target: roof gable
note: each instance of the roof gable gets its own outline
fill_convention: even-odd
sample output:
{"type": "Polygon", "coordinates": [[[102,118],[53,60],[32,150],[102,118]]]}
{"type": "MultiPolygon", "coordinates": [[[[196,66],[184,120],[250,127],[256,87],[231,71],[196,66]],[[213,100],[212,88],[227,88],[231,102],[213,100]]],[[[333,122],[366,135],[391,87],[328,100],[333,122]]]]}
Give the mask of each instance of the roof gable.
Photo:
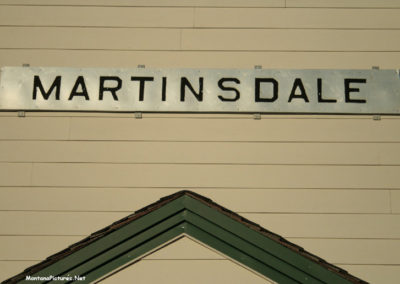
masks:
{"type": "Polygon", "coordinates": [[[260,284],[277,284],[277,283],[253,271],[234,260],[211,248],[186,234],[166,244],[140,259],[140,261],[129,264],[113,273],[101,281],[102,284],[109,284],[124,283],[134,278],[136,283],[183,283],[182,278],[189,279],[191,284],[216,283],[220,283],[241,284],[245,283],[260,284]],[[157,273],[151,273],[151,271],[157,271],[157,273]]]}
{"type": "Polygon", "coordinates": [[[255,224],[202,196],[188,191],[182,191],[169,196],[134,213],[93,234],[87,238],[52,256],[40,263],[11,278],[3,283],[17,283],[24,280],[26,276],[35,277],[45,277],[51,275],[62,277],[70,277],[74,275],[85,276],[85,280],[78,283],[89,283],[100,279],[128,264],[139,260],[148,253],[182,235],[187,235],[218,251],[256,272],[278,283],[367,283],[307,252],[277,235],[255,224]]]}

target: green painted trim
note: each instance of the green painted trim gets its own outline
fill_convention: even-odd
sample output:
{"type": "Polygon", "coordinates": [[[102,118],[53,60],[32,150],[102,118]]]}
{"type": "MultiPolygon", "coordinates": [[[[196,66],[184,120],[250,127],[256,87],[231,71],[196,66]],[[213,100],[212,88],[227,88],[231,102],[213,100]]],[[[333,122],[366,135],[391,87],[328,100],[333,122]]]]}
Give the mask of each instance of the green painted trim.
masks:
{"type": "Polygon", "coordinates": [[[292,279],[288,278],[287,276],[280,273],[269,266],[246,254],[242,251],[215,237],[202,230],[194,225],[190,224],[187,228],[187,234],[192,237],[196,239],[210,247],[217,250],[223,254],[233,259],[252,270],[257,272],[279,283],[299,283],[292,279]]]}
{"type": "MultiPolygon", "coordinates": [[[[133,262],[135,262],[155,249],[183,234],[187,235],[218,251],[254,271],[270,279],[282,284],[301,283],[317,284],[322,283],[351,283],[351,282],[294,251],[275,241],[245,224],[222,212],[218,208],[209,206],[206,201],[197,199],[185,194],[156,208],[135,219],[93,242],[39,271],[32,276],[69,276],[74,275],[85,276],[87,280],[76,282],[83,284],[98,280],[133,262]]],[[[32,281],[23,281],[18,283],[32,283],[32,281]]],[[[57,283],[68,283],[66,282],[57,281],[57,283]]]]}
{"type": "MultiPolygon", "coordinates": [[[[187,221],[189,222],[199,229],[203,231],[203,235],[206,239],[200,239],[206,244],[226,254],[226,253],[222,251],[223,244],[227,245],[232,249],[238,250],[237,256],[228,253],[227,255],[263,275],[279,283],[292,283],[297,279],[301,279],[303,283],[314,283],[312,284],[323,283],[293,266],[286,263],[275,256],[261,249],[245,239],[243,239],[232,233],[227,231],[203,218],[191,212],[187,212],[187,221]],[[215,246],[207,242],[208,241],[207,237],[216,239],[214,243],[218,241],[219,246],[215,246]],[[253,259],[258,262],[254,265],[244,262],[249,258],[253,259]],[[204,234],[206,231],[208,235],[204,234]]],[[[189,231],[188,235],[198,238],[197,236],[193,236],[189,231]]],[[[230,252],[229,248],[227,252],[230,252]]]]}
{"type": "Polygon", "coordinates": [[[133,249],[103,265],[90,272],[85,274],[89,283],[96,280],[105,275],[113,271],[146,254],[151,251],[175,238],[183,234],[186,224],[182,223],[173,228],[172,228],[158,236],[157,236],[139,247],[133,249]]]}
{"type": "MultiPolygon", "coordinates": [[[[114,267],[107,271],[107,269],[113,261],[109,260],[119,259],[123,256],[123,261],[117,262],[121,265],[134,259],[149,251],[152,243],[153,239],[170,231],[179,227],[180,233],[184,233],[184,229],[180,227],[184,220],[182,213],[179,213],[137,235],[121,243],[97,256],[77,267],[71,270],[64,272],[61,276],[74,275],[83,275],[92,274],[92,271],[98,271],[98,267],[102,267],[101,271],[107,272],[115,269],[118,267],[114,267]]],[[[163,238],[164,242],[168,241],[168,238],[163,238]]],[[[166,236],[170,236],[170,234],[166,234],[166,236]]],[[[100,276],[105,275],[103,274],[99,275],[100,276]]]]}
{"type": "MultiPolygon", "coordinates": [[[[46,276],[50,275],[59,276],[63,275],[67,272],[80,265],[84,265],[88,261],[113,247],[118,243],[122,242],[151,227],[158,223],[162,222],[169,216],[171,216],[183,210],[184,208],[182,200],[177,199],[166,204],[158,209],[147,214],[109,234],[99,239],[68,256],[32,275],[33,277],[38,276],[46,276]]],[[[32,283],[32,281],[24,281],[24,280],[17,283],[32,283]]],[[[45,281],[40,282],[40,280],[34,283],[45,283],[45,281]]],[[[79,283],[83,283],[80,280],[79,283]]]]}
{"type": "MultiPolygon", "coordinates": [[[[256,231],[251,229],[243,224],[214,209],[195,199],[185,195],[185,206],[187,209],[204,218],[211,221],[218,226],[230,232],[234,232],[239,237],[248,241],[268,253],[277,256],[281,261],[281,265],[287,263],[313,277],[327,283],[352,283],[347,280],[332,272],[326,269],[320,265],[308,259],[278,243],[256,231]]],[[[287,272],[284,267],[282,270],[276,267],[277,270],[287,272]]],[[[308,283],[302,278],[303,283],[308,283]]]]}

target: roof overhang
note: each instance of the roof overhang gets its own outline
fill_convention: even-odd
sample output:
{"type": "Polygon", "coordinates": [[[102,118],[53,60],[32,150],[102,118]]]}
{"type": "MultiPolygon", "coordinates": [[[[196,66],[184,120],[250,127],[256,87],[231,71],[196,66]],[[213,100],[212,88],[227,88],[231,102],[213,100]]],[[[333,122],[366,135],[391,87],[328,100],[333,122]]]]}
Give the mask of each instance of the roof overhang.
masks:
{"type": "Polygon", "coordinates": [[[51,275],[59,277],[85,276],[85,280],[78,283],[90,283],[99,281],[129,265],[138,261],[150,253],[182,236],[188,236],[217,251],[260,275],[279,283],[367,283],[326,262],[322,259],[289,242],[283,238],[249,221],[204,197],[189,191],[182,191],[164,198],[134,213],[93,234],[87,238],[54,255],[8,280],[3,283],[16,283],[23,282],[27,276],[34,277],[47,277],[51,275]]]}

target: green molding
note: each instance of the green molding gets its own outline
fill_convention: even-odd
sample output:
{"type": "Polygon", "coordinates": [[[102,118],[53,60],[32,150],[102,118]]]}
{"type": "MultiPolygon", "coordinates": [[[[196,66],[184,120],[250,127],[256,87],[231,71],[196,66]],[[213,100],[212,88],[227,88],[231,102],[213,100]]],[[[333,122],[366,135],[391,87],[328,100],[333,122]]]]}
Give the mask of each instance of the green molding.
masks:
{"type": "MultiPolygon", "coordinates": [[[[85,281],[76,282],[81,284],[95,282],[124,267],[135,263],[156,249],[183,235],[187,235],[216,250],[253,271],[279,283],[344,283],[367,283],[342,271],[334,270],[333,266],[316,257],[313,258],[304,253],[299,252],[298,247],[281,238],[279,240],[268,235],[264,229],[246,220],[224,208],[203,197],[193,193],[184,191],[165,198],[115,223],[101,231],[93,234],[88,238],[53,256],[46,261],[4,282],[5,283],[33,283],[25,279],[26,274],[33,277],[42,276],[85,276],[85,281]]],[[[54,283],[43,281],[35,281],[35,283],[54,283]]],[[[55,283],[72,283],[67,281],[58,281],[55,283]]]]}

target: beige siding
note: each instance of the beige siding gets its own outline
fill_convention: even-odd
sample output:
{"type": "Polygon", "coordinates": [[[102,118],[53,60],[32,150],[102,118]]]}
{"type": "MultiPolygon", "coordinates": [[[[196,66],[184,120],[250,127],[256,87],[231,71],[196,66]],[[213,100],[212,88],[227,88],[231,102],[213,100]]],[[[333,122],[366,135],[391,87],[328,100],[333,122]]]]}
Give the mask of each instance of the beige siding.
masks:
{"type": "Polygon", "coordinates": [[[67,247],[72,244],[81,240],[82,238],[78,236],[6,236],[2,235],[0,238],[0,250],[2,253],[0,262],[5,260],[12,261],[38,261],[42,260],[51,255],[58,252],[61,247],[67,247]],[[23,242],[25,250],[18,249],[21,245],[23,242]],[[43,247],[44,242],[47,246],[43,247]]]}
{"type": "Polygon", "coordinates": [[[275,283],[250,271],[246,268],[242,267],[221,255],[214,252],[210,249],[185,237],[150,255],[144,258],[140,266],[133,265],[106,279],[103,283],[119,283],[124,282],[124,279],[135,279],[135,283],[156,283],[160,282],[167,283],[179,283],[183,282],[198,283],[262,283],[266,284],[275,283]],[[182,271],[187,271],[188,279],[182,280],[182,271]],[[149,277],[148,270],[157,271],[156,275],[149,277]]]}
{"type": "MultiPolygon", "coordinates": [[[[255,165],[251,166],[243,165],[155,164],[107,164],[43,163],[34,163],[32,171],[32,186],[53,186],[122,187],[136,186],[141,187],[164,187],[187,188],[204,187],[277,188],[368,188],[372,189],[379,188],[398,188],[400,184],[398,177],[400,166],[318,166],[286,165],[255,165]]],[[[26,181],[15,180],[10,177],[0,181],[0,185],[25,185],[26,181]]],[[[24,170],[30,168],[30,164],[1,164],[2,168],[8,166],[13,167],[12,171],[19,169],[24,170]]]]}
{"type": "Polygon", "coordinates": [[[214,141],[235,142],[362,142],[400,142],[400,134],[397,130],[400,122],[398,117],[383,117],[381,121],[373,121],[371,116],[357,117],[302,117],[262,116],[266,119],[258,120],[253,120],[251,116],[238,115],[237,117],[227,116],[205,117],[193,116],[165,116],[161,117],[143,114],[145,119],[134,119],[132,114],[129,118],[124,116],[104,117],[98,115],[85,117],[52,117],[50,113],[42,116],[19,118],[15,112],[13,117],[1,117],[0,124],[3,131],[0,132],[0,140],[76,140],[143,141],[193,141],[210,142],[214,141]]]}
{"type": "Polygon", "coordinates": [[[88,49],[135,50],[180,50],[181,35],[180,30],[156,28],[152,29],[132,28],[117,28],[113,29],[95,28],[78,28],[80,29],[61,27],[57,28],[53,27],[0,27],[0,37],[9,39],[0,43],[0,48],[14,48],[51,49],[88,49]],[[99,39],[103,41],[99,47],[99,39]]]}
{"type": "Polygon", "coordinates": [[[293,29],[360,29],[391,29],[398,28],[400,24],[398,20],[400,16],[400,10],[396,9],[362,9],[358,10],[350,9],[334,9],[326,8],[314,9],[294,8],[290,9],[284,8],[271,9],[265,8],[222,8],[218,9],[208,8],[195,8],[195,27],[210,28],[230,28],[234,27],[247,29],[256,28],[293,29]]]}
{"type": "Polygon", "coordinates": [[[301,239],[291,239],[291,241],[298,243],[300,246],[307,247],[316,255],[330,255],[330,260],[334,263],[341,264],[351,264],[356,263],[368,265],[368,264],[387,265],[396,265],[400,260],[400,240],[351,240],[337,239],[333,240],[317,239],[309,239],[305,240],[301,239]]]}
{"type": "Polygon", "coordinates": [[[288,29],[277,30],[273,29],[176,29],[154,28],[91,28],[83,27],[78,29],[70,27],[10,27],[0,27],[0,37],[9,39],[0,43],[0,49],[50,49],[95,50],[157,50],[172,51],[176,50],[195,51],[225,51],[229,50],[238,51],[310,51],[314,52],[321,51],[357,51],[398,52],[400,43],[400,30],[332,30],[288,29]],[[103,41],[99,47],[99,40],[103,41]]]}
{"type": "Polygon", "coordinates": [[[194,164],[192,163],[207,164],[270,164],[279,165],[283,164],[310,165],[400,165],[400,143],[345,143],[297,142],[293,143],[281,142],[233,142],[229,143],[213,142],[195,142],[127,141],[114,142],[110,141],[34,141],[30,140],[20,141],[7,141],[0,141],[0,162],[42,162],[46,163],[55,162],[69,163],[73,162],[100,163],[143,163],[194,164]],[[148,153],[155,153],[149,156],[148,153]],[[114,151],[109,151],[111,147],[114,151]]]}
{"type": "Polygon", "coordinates": [[[99,117],[71,118],[70,140],[145,140],[192,141],[223,141],[227,142],[234,141],[262,141],[291,142],[295,141],[308,142],[396,142],[400,142],[400,134],[397,130],[400,122],[399,118],[383,118],[380,122],[372,121],[371,117],[337,118],[333,119],[322,117],[318,117],[313,119],[300,117],[299,118],[276,116],[266,116],[261,120],[254,120],[249,117],[242,120],[240,114],[237,118],[229,119],[200,117],[196,119],[180,117],[160,118],[156,117],[147,119],[137,120],[130,118],[118,118],[114,119],[99,117]]]}
{"type": "Polygon", "coordinates": [[[341,268],[346,269],[344,270],[350,271],[356,275],[361,275],[371,283],[396,283],[396,280],[400,274],[400,267],[397,265],[341,265],[341,268]]]}
{"type": "Polygon", "coordinates": [[[391,191],[392,208],[392,212],[398,214],[400,213],[400,191],[396,191],[395,190],[391,191]]]}
{"type": "Polygon", "coordinates": [[[200,68],[226,68],[230,66],[234,68],[254,68],[255,64],[270,68],[333,69],[369,69],[373,66],[378,66],[382,69],[398,69],[400,58],[400,51],[394,52],[328,52],[320,51],[316,52],[308,51],[259,51],[255,52],[251,51],[140,51],[115,50],[109,51],[97,50],[46,50],[24,49],[0,49],[0,60],[7,66],[21,65],[27,63],[36,66],[103,67],[135,67],[140,64],[155,68],[168,67],[192,68],[196,66],[200,68]]]}
{"type": "MultiPolygon", "coordinates": [[[[392,214],[350,214],[286,213],[277,213],[241,213],[245,218],[249,219],[270,230],[278,233],[286,238],[338,238],[365,239],[398,239],[400,234],[400,216],[392,214]]],[[[40,211],[9,211],[1,212],[0,219],[4,225],[0,230],[0,234],[5,235],[54,235],[85,236],[110,224],[114,221],[127,216],[127,212],[101,212],[85,211],[80,211],[65,212],[61,211],[46,212],[40,211]]]]}
{"type": "Polygon", "coordinates": [[[135,279],[135,283],[145,284],[150,283],[176,283],[189,282],[194,284],[213,283],[230,283],[239,284],[244,283],[265,284],[276,283],[267,280],[230,261],[231,260],[220,260],[216,261],[210,260],[196,260],[190,261],[182,260],[164,261],[144,260],[108,278],[102,283],[111,284],[116,284],[128,281],[125,279],[135,279]],[[157,271],[157,273],[149,273],[149,271],[157,271]],[[185,271],[185,275],[182,275],[182,271],[185,271]]]}
{"type": "Polygon", "coordinates": [[[0,260],[0,276],[2,280],[8,279],[8,278],[17,274],[29,267],[37,263],[37,261],[8,261],[10,260],[4,261],[0,260]]]}
{"type": "Polygon", "coordinates": [[[290,9],[284,8],[271,9],[267,8],[208,8],[170,7],[166,8],[154,7],[137,7],[59,6],[4,6],[0,11],[0,25],[7,26],[26,26],[87,27],[132,27],[136,28],[140,27],[187,28],[244,28],[249,29],[253,28],[308,29],[378,29],[394,29],[400,27],[398,19],[400,15],[400,9],[338,9],[324,8],[314,9],[294,8],[290,9]]]}
{"type": "MultiPolygon", "coordinates": [[[[341,265],[357,263],[366,265],[371,264],[381,265],[388,264],[392,265],[398,263],[400,252],[400,240],[366,240],[344,239],[315,239],[289,238],[290,241],[294,242],[303,247],[305,247],[311,252],[318,255],[330,255],[333,263],[341,265]]],[[[39,261],[51,254],[56,253],[59,247],[66,247],[82,239],[77,236],[34,236],[20,237],[2,236],[0,247],[4,255],[3,259],[11,261],[39,261]],[[15,253],[22,241],[27,248],[24,252],[15,253]],[[47,243],[46,250],[41,250],[42,243],[47,243]]],[[[171,259],[178,260],[221,260],[226,258],[222,255],[217,253],[203,247],[198,244],[192,244],[193,241],[183,239],[171,245],[173,247],[168,246],[157,252],[146,257],[146,259],[157,260],[167,260],[171,259]]]]}
{"type": "Polygon", "coordinates": [[[17,26],[34,26],[95,27],[143,27],[184,28],[193,27],[193,8],[162,8],[156,7],[152,8],[146,7],[102,7],[90,6],[92,7],[60,6],[56,7],[52,6],[3,6],[0,11],[0,25],[17,26]]]}
{"type": "MultiPolygon", "coordinates": [[[[247,114],[144,114],[142,119],[134,119],[133,114],[69,113],[26,113],[26,117],[18,117],[17,112],[0,112],[0,273],[0,280],[6,279],[103,227],[177,190],[189,189],[204,195],[327,260],[372,283],[396,284],[400,273],[400,133],[400,117],[386,116],[377,121],[370,116],[330,116],[263,115],[260,121],[247,114]]],[[[143,0],[0,0],[0,66],[20,66],[25,63],[38,66],[107,67],[135,67],[140,64],[156,68],[251,68],[261,64],[264,68],[325,69],[369,69],[373,66],[394,69],[400,68],[400,4],[398,0],[143,0]]],[[[183,278],[211,284],[217,278],[224,283],[269,283],[260,277],[196,243],[183,239],[108,279],[107,283],[120,283],[135,279],[147,282],[177,283],[183,278]],[[149,280],[149,271],[158,270],[157,278],[149,280]]]]}
{"type": "Polygon", "coordinates": [[[205,6],[218,7],[285,7],[285,0],[217,0],[164,0],[87,0],[83,1],[79,0],[0,0],[0,4],[5,5],[52,5],[56,6],[60,5],[62,6],[66,5],[83,6],[113,6],[134,7],[141,6],[170,7],[168,6],[177,7],[201,7],[205,6]]]}
{"type": "Polygon", "coordinates": [[[286,0],[286,7],[301,7],[308,8],[323,7],[342,8],[346,7],[357,8],[399,8],[400,6],[399,2],[396,0],[286,0]]]}
{"type": "MultiPolygon", "coordinates": [[[[267,211],[269,213],[279,213],[283,212],[298,213],[372,213],[380,214],[391,213],[390,200],[397,201],[396,191],[392,191],[380,189],[374,190],[310,189],[267,189],[233,188],[205,188],[201,189],[191,188],[193,190],[236,212],[245,213],[254,213],[267,211]],[[245,189],[247,195],[242,195],[245,189]]],[[[136,188],[115,188],[49,187],[3,187],[0,193],[0,207],[4,210],[63,211],[78,211],[84,209],[88,211],[119,211],[128,213],[143,207],[153,202],[160,197],[176,192],[176,188],[136,188]],[[86,202],[91,199],[95,202],[86,202]],[[75,202],[70,202],[71,198],[75,202]]]]}
{"type": "Polygon", "coordinates": [[[399,239],[400,227],[400,216],[393,214],[250,214],[244,214],[249,218],[274,232],[278,232],[285,237],[312,238],[329,238],[380,239],[399,239]]]}
{"type": "Polygon", "coordinates": [[[68,138],[69,126],[70,122],[68,118],[42,118],[40,117],[30,118],[26,120],[23,118],[18,118],[16,113],[14,117],[1,117],[0,122],[0,127],[3,131],[0,131],[0,140],[18,140],[22,139],[25,140],[36,139],[34,140],[41,139],[56,140],[63,139],[63,140],[68,138]]]}
{"type": "Polygon", "coordinates": [[[113,0],[87,0],[83,1],[77,0],[0,0],[0,5],[64,5],[85,6],[85,5],[94,6],[157,6],[165,7],[172,6],[208,7],[293,7],[314,8],[319,7],[342,8],[350,7],[353,8],[399,8],[400,6],[397,0],[249,0],[196,0],[113,0]]]}
{"type": "MultiPolygon", "coordinates": [[[[251,50],[260,51],[344,51],[398,51],[400,43],[400,31],[396,30],[326,30],[284,29],[280,30],[268,29],[252,29],[248,30],[236,29],[186,29],[182,31],[182,39],[181,48],[184,50],[238,50],[247,51],[251,50]]],[[[89,40],[86,43],[90,45],[89,40]]]]}
{"type": "Polygon", "coordinates": [[[28,186],[31,184],[32,165],[28,163],[1,163],[0,166],[0,174],[1,186],[7,185],[11,185],[28,186]]]}

